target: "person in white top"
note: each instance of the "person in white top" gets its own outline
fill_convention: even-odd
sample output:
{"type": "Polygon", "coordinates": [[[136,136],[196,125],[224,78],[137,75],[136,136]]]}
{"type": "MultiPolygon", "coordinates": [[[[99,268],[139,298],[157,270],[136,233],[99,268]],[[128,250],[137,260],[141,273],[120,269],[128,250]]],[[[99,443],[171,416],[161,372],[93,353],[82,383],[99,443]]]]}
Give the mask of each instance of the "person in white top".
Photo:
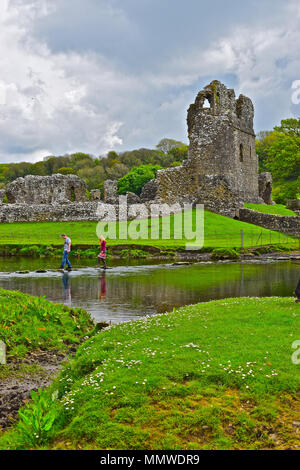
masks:
{"type": "Polygon", "coordinates": [[[68,271],[71,271],[72,269],[71,264],[68,258],[68,256],[71,250],[71,240],[66,234],[62,234],[62,239],[63,237],[65,241],[64,244],[64,249],[62,261],[60,269],[64,269],[65,265],[66,263],[68,267],[68,271]]]}

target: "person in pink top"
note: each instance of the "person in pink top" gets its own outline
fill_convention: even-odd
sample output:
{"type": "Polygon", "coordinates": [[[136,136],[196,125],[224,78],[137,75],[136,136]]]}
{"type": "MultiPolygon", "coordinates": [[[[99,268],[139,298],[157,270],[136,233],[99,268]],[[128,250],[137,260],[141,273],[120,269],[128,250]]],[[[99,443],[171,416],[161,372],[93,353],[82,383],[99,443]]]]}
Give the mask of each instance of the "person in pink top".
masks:
{"type": "Polygon", "coordinates": [[[103,265],[103,269],[106,269],[106,242],[105,238],[101,235],[99,239],[100,250],[101,250],[99,255],[98,256],[98,263],[100,266],[100,261],[102,261],[103,265]]]}

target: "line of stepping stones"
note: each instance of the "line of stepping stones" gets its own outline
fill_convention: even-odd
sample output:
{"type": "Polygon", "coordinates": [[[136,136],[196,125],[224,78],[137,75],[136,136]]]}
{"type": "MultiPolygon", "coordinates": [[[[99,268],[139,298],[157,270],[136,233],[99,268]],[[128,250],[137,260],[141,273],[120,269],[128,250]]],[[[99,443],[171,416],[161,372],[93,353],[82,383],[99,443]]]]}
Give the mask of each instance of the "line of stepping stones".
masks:
{"type": "MultiPolygon", "coordinates": [[[[27,270],[23,270],[12,272],[1,272],[0,274],[21,274],[38,273],[57,272],[66,273],[64,272],[69,272],[68,270],[60,269],[37,269],[39,270],[31,271],[27,270]]],[[[72,271],[77,271],[80,269],[73,268],[72,271]]],[[[103,269],[101,268],[94,268],[97,269],[103,269]]],[[[105,268],[108,269],[112,269],[110,268],[105,268]]]]}
{"type": "MultiPolygon", "coordinates": [[[[28,274],[32,272],[38,273],[57,272],[62,272],[60,273],[69,272],[62,269],[40,269],[33,271],[25,270],[15,271],[16,274],[28,274]]],[[[285,261],[289,260],[296,261],[300,261],[300,256],[294,255],[289,255],[291,256],[286,255],[288,256],[283,256],[277,257],[268,256],[264,259],[278,261],[285,261]]],[[[194,264],[194,261],[178,261],[171,264],[175,266],[178,265],[187,265],[194,264]]],[[[75,268],[71,270],[73,271],[77,271],[79,270],[75,268]]],[[[13,274],[10,272],[6,272],[8,273],[1,273],[4,274],[13,274]]],[[[94,269],[102,269],[102,267],[98,268],[98,267],[94,269]]],[[[111,269],[109,267],[105,269],[111,269]]]]}

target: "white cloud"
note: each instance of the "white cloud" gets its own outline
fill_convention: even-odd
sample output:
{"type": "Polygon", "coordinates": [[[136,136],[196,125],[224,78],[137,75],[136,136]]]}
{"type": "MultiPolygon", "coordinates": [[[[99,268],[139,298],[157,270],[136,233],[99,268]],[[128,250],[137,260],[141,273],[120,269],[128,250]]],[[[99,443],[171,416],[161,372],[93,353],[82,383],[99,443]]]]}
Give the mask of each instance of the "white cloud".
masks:
{"type": "MultiPolygon", "coordinates": [[[[259,21],[250,25],[244,22],[237,25],[233,22],[229,32],[221,34],[204,48],[199,41],[189,42],[180,48],[168,49],[167,57],[163,51],[156,58],[156,68],[149,72],[149,67],[124,68],[120,66],[119,58],[101,52],[101,47],[93,48],[93,42],[84,50],[68,49],[55,49],[33,33],[35,25],[44,18],[52,18],[58,7],[58,0],[0,0],[0,161],[38,160],[48,154],[62,154],[75,151],[85,151],[98,155],[110,150],[155,145],[164,135],[186,141],[186,109],[194,99],[199,83],[204,84],[208,77],[221,79],[225,76],[235,77],[236,93],[241,92],[251,97],[256,105],[258,130],[272,126],[292,113],[291,86],[294,80],[300,79],[300,60],[298,48],[300,41],[300,10],[298,1],[285,2],[285,13],[274,17],[274,21],[259,21]]],[[[137,27],[117,0],[101,1],[101,24],[107,23],[123,34],[124,42],[137,27]]],[[[124,47],[117,35],[116,49],[124,47]]],[[[173,27],[176,33],[176,26],[166,24],[167,29],[173,27]]],[[[132,48],[131,57],[136,52],[132,48]]]]}
{"type": "MultiPolygon", "coordinates": [[[[0,28],[0,69],[2,70],[0,88],[0,159],[3,161],[28,159],[37,160],[39,153],[44,157],[45,147],[50,154],[64,153],[77,150],[83,150],[96,154],[107,150],[122,143],[121,138],[117,134],[120,127],[120,121],[113,118],[110,113],[109,104],[113,95],[127,91],[130,86],[134,90],[134,84],[123,78],[101,57],[91,54],[52,54],[45,44],[34,41],[30,36],[30,20],[36,15],[37,1],[26,7],[24,12],[23,6],[9,8],[7,3],[1,3],[0,28]],[[101,99],[97,106],[94,105],[94,96],[101,94],[101,99]]],[[[47,13],[47,2],[42,2],[43,14],[47,13]]]]}

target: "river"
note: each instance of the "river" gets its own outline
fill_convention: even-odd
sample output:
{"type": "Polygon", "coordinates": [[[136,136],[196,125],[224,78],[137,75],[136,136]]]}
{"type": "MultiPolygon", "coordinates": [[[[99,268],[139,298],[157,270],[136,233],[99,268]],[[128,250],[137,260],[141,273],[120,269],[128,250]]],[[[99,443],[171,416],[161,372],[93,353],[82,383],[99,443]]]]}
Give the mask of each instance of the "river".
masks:
{"type": "Polygon", "coordinates": [[[170,311],[175,307],[229,297],[252,296],[292,296],[300,275],[300,264],[295,262],[262,262],[258,261],[217,263],[198,263],[190,265],[174,266],[170,263],[162,263],[145,261],[135,262],[111,262],[110,267],[106,272],[95,268],[93,260],[81,260],[73,263],[75,270],[70,273],[51,272],[35,273],[36,269],[55,269],[59,263],[58,259],[0,258],[0,286],[6,289],[17,290],[37,296],[44,296],[49,300],[87,309],[96,321],[117,322],[132,320],[148,315],[170,311]],[[26,274],[16,274],[20,270],[31,270],[26,274]]]}

